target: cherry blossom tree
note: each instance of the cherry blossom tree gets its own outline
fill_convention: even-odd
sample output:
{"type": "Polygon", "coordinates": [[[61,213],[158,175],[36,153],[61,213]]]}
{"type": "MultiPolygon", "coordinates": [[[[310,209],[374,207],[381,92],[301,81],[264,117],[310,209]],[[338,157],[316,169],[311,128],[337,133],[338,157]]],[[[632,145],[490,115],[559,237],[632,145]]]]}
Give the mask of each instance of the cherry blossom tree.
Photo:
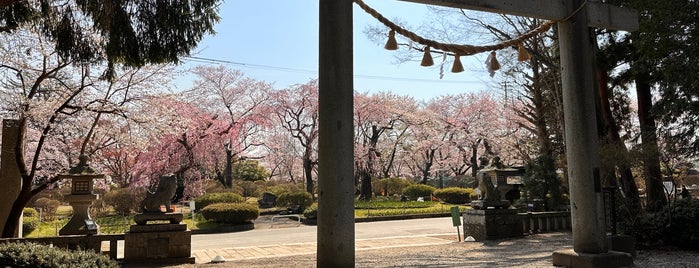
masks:
{"type": "Polygon", "coordinates": [[[356,141],[355,148],[356,176],[360,182],[360,199],[367,200],[371,198],[372,192],[372,179],[378,175],[377,169],[381,170],[381,174],[387,174],[394,164],[396,154],[398,146],[412,119],[412,114],[417,108],[417,103],[413,98],[406,96],[400,96],[390,93],[383,92],[371,95],[355,93],[355,137],[356,141]],[[379,145],[379,141],[391,142],[382,149],[379,145]],[[393,136],[393,140],[389,140],[389,136],[393,136]],[[386,151],[379,150],[386,149],[386,151]]]}
{"type": "Polygon", "coordinates": [[[485,160],[497,155],[496,147],[498,135],[501,129],[502,107],[491,95],[485,92],[442,96],[428,101],[426,108],[434,113],[436,117],[440,122],[442,127],[441,131],[448,146],[441,150],[441,158],[445,165],[456,175],[461,175],[470,170],[471,176],[475,177],[481,162],[485,163],[485,160]],[[483,153],[478,154],[481,149],[483,153]]]}
{"type": "MultiPolygon", "coordinates": [[[[15,151],[22,183],[19,195],[13,204],[3,231],[3,238],[12,236],[22,209],[32,197],[58,181],[57,175],[72,165],[78,153],[89,155],[107,146],[114,144],[112,140],[95,131],[103,122],[100,117],[108,115],[119,117],[125,117],[125,107],[134,101],[133,96],[139,95],[126,93],[138,91],[130,86],[136,84],[137,79],[130,80],[115,76],[115,80],[102,80],[100,75],[106,67],[97,63],[85,62],[78,63],[63,57],[51,49],[53,44],[44,40],[36,31],[22,30],[22,34],[0,36],[2,40],[0,47],[0,77],[0,97],[3,101],[1,109],[5,117],[18,119],[20,131],[15,151]],[[26,151],[21,149],[25,142],[27,146],[26,151]]],[[[123,73],[138,72],[138,69],[124,69],[123,73]]]]}
{"type": "Polygon", "coordinates": [[[271,84],[246,77],[241,71],[232,69],[220,65],[218,66],[197,66],[193,71],[198,77],[191,91],[187,92],[188,98],[210,113],[218,115],[222,121],[227,121],[227,128],[225,129],[228,139],[223,143],[218,144],[222,150],[225,150],[227,160],[222,174],[218,175],[222,183],[229,188],[233,187],[231,172],[232,163],[240,159],[255,158],[261,158],[251,154],[256,150],[260,149],[263,144],[259,134],[263,131],[272,119],[268,117],[271,112],[271,98],[270,93],[272,88],[271,84]]]}
{"type": "Polygon", "coordinates": [[[218,115],[212,114],[202,110],[194,104],[179,100],[182,95],[165,95],[151,97],[148,101],[149,105],[144,107],[141,113],[153,115],[152,120],[148,122],[156,131],[152,131],[149,138],[150,142],[143,152],[139,153],[132,171],[133,182],[137,186],[153,187],[156,183],[159,176],[163,174],[172,173],[177,176],[180,191],[177,197],[190,197],[200,195],[203,188],[201,187],[206,179],[219,177],[225,166],[225,152],[220,145],[230,139],[229,124],[228,120],[221,120],[218,115]]]}
{"type": "Polygon", "coordinates": [[[439,160],[439,156],[438,152],[448,146],[447,139],[448,136],[442,131],[443,127],[437,116],[433,111],[423,108],[414,112],[415,116],[420,120],[413,123],[409,131],[409,135],[403,142],[402,147],[407,153],[406,163],[411,172],[413,177],[421,177],[420,183],[426,184],[434,169],[441,168],[439,160]]]}
{"type": "Polygon", "coordinates": [[[306,191],[313,194],[314,190],[313,170],[318,165],[317,152],[318,126],[318,89],[317,80],[312,80],[307,83],[293,86],[275,93],[275,101],[274,105],[276,108],[275,114],[282,127],[294,138],[300,147],[302,164],[306,187],[306,191]]]}

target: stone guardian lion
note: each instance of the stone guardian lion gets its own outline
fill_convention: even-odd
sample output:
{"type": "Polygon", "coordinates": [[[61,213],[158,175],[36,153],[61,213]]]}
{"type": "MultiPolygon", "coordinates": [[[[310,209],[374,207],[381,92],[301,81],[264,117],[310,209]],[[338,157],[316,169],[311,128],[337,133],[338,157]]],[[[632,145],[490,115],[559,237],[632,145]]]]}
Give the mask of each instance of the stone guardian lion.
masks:
{"type": "Polygon", "coordinates": [[[171,199],[175,194],[177,186],[176,180],[176,176],[173,174],[169,174],[160,176],[158,186],[154,194],[147,190],[146,196],[140,205],[143,212],[145,213],[162,212],[159,206],[164,205],[166,209],[166,212],[170,213],[173,212],[171,205],[171,199]]]}

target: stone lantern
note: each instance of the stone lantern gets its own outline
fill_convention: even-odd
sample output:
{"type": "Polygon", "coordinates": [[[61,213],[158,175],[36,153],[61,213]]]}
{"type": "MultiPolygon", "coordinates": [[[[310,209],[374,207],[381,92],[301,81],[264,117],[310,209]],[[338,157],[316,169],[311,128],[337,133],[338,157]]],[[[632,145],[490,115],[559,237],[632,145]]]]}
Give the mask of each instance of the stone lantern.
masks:
{"type": "Polygon", "coordinates": [[[96,173],[87,163],[88,157],[84,155],[80,155],[78,166],[71,167],[67,174],[60,174],[57,178],[66,179],[71,179],[71,194],[64,198],[73,207],[73,215],[69,222],[59,231],[59,235],[72,235],[97,234],[99,230],[99,226],[91,218],[89,214],[89,208],[93,201],[98,199],[98,195],[92,193],[93,189],[93,179],[98,178],[105,178],[104,174],[96,173]]]}

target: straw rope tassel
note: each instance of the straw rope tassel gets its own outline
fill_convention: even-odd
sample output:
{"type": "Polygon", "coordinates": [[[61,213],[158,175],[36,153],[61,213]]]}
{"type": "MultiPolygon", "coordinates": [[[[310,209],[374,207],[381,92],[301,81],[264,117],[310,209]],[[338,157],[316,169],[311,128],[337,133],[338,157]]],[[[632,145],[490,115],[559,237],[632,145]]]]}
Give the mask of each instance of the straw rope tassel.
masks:
{"type": "Polygon", "coordinates": [[[430,47],[428,46],[426,46],[424,50],[424,54],[420,65],[426,67],[431,66],[434,64],[433,61],[430,51],[430,47]]]}
{"type": "Polygon", "coordinates": [[[525,61],[531,59],[531,55],[530,54],[524,47],[522,43],[519,43],[518,46],[518,61],[525,61]]]}
{"type": "Polygon", "coordinates": [[[384,47],[385,49],[390,50],[397,50],[398,48],[397,42],[395,38],[395,31],[393,30],[392,29],[389,33],[387,42],[386,43],[384,47]]]}
{"type": "Polygon", "coordinates": [[[493,77],[496,71],[500,69],[500,65],[496,58],[496,53],[495,51],[491,51],[485,62],[486,66],[491,77],[493,77]]]}
{"type": "Polygon", "coordinates": [[[460,55],[458,54],[456,54],[451,71],[453,73],[459,73],[464,71],[463,65],[462,64],[460,60],[460,55]]]}

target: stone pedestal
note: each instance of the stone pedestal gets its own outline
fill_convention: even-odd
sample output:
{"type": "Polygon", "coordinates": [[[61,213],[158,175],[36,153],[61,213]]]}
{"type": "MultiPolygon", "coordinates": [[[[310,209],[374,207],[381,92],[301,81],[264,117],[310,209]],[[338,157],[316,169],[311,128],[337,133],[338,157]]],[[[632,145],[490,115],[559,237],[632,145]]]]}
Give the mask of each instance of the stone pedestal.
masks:
{"type": "Polygon", "coordinates": [[[472,236],[478,241],[505,238],[510,237],[523,236],[523,231],[522,222],[518,217],[516,209],[490,209],[482,210],[472,209],[464,212],[463,217],[463,226],[464,236],[472,236]]]}
{"type": "Polygon", "coordinates": [[[175,263],[195,263],[195,258],[191,256],[191,231],[187,229],[187,225],[180,223],[183,216],[181,213],[151,213],[147,214],[139,214],[135,216],[137,224],[131,225],[130,230],[125,235],[124,260],[128,263],[174,264],[175,263]],[[148,221],[156,221],[168,220],[170,223],[147,224],[148,221]]]}
{"type": "Polygon", "coordinates": [[[553,254],[553,266],[561,266],[579,268],[588,268],[607,267],[611,268],[616,267],[629,267],[633,266],[633,260],[631,256],[632,254],[614,251],[609,251],[606,253],[600,253],[594,254],[580,253],[576,252],[572,249],[555,250],[553,254]]]}
{"type": "Polygon", "coordinates": [[[70,203],[73,209],[73,214],[69,222],[59,231],[59,235],[74,235],[97,234],[99,231],[99,226],[95,224],[90,226],[86,225],[86,220],[90,220],[89,208],[93,201],[97,199],[97,195],[91,194],[84,195],[69,195],[65,197],[65,200],[70,203]]]}

